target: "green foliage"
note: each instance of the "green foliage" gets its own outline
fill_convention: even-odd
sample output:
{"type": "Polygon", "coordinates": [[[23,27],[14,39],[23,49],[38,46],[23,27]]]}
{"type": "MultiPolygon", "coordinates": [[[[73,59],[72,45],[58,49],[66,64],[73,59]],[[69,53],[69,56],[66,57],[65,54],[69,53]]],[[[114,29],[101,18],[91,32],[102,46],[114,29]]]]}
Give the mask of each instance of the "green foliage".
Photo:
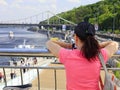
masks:
{"type": "Polygon", "coordinates": [[[115,30],[114,33],[116,34],[120,34],[120,30],[115,30]]]}
{"type": "MultiPolygon", "coordinates": [[[[118,0],[102,0],[96,3],[84,6],[76,7],[78,8],[73,8],[72,10],[65,12],[63,12],[57,15],[67,20],[71,21],[75,23],[80,23],[78,22],[84,21],[82,20],[86,17],[89,17],[90,18],[89,21],[90,23],[94,24],[98,23],[96,24],[100,24],[99,25],[100,30],[106,30],[113,29],[118,30],[117,33],[119,33],[120,27],[120,1],[118,0]],[[114,29],[113,27],[114,25],[114,29]]],[[[60,20],[55,16],[54,16],[50,18],[50,22],[53,23],[62,23],[64,24],[67,23],[62,20],[60,20]]]]}
{"type": "MultiPolygon", "coordinates": [[[[120,71],[114,71],[114,75],[119,79],[120,79],[120,71]]],[[[119,68],[120,68],[120,63],[117,63],[116,67],[119,68]]]]}

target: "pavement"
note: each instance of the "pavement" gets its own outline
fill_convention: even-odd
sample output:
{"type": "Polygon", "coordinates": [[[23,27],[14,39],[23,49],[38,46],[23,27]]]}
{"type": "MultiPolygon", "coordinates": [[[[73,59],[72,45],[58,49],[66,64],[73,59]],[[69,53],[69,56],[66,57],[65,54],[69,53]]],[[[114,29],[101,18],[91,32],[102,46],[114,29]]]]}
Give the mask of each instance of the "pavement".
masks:
{"type": "MultiPolygon", "coordinates": [[[[11,69],[7,69],[6,71],[7,75],[7,86],[14,86],[21,85],[21,81],[20,70],[17,69],[16,71],[17,77],[12,79],[10,79],[10,75],[9,74],[11,71],[11,69]]],[[[23,84],[25,84],[32,83],[32,82],[36,77],[37,79],[37,70],[35,69],[29,69],[27,72],[23,73],[23,84]]],[[[39,66],[44,67],[49,65],[52,60],[44,58],[39,58],[38,60],[38,64],[36,65],[33,66],[39,66]]],[[[2,81],[0,84],[0,90],[3,90],[3,87],[5,87],[5,85],[2,81]]],[[[39,69],[39,73],[40,73],[44,70],[41,69],[39,69]]]]}
{"type": "MultiPolygon", "coordinates": [[[[54,74],[55,76],[54,70],[53,70],[45,69],[47,70],[43,70],[40,74],[39,76],[40,78],[40,90],[55,90],[55,78],[54,74]]],[[[66,90],[66,81],[65,70],[63,69],[58,69],[56,72],[56,78],[57,82],[56,80],[57,85],[56,86],[56,90],[66,90]]],[[[38,90],[38,79],[37,78],[33,80],[32,83],[32,88],[29,90],[38,90]]],[[[64,66],[61,64],[51,64],[48,66],[62,67],[64,66]]]]}

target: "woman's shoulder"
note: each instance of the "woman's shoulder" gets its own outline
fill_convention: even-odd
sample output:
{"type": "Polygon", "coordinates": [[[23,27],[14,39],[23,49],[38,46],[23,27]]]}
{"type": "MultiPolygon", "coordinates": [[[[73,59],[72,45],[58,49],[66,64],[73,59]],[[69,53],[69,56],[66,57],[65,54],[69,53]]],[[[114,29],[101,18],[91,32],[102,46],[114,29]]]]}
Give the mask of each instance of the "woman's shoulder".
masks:
{"type": "Polygon", "coordinates": [[[64,53],[68,53],[74,51],[71,49],[63,48],[63,46],[60,50],[60,52],[64,53]]]}
{"type": "Polygon", "coordinates": [[[77,56],[82,56],[82,54],[81,50],[75,49],[71,49],[61,48],[59,54],[60,55],[67,57],[68,56],[72,56],[70,57],[77,56]]]}

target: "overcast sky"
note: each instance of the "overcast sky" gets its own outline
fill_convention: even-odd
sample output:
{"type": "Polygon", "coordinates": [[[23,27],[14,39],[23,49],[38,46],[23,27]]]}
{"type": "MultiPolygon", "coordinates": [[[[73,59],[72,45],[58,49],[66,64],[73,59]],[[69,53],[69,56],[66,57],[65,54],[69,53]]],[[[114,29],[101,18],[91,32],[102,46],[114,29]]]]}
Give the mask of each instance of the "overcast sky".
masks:
{"type": "Polygon", "coordinates": [[[82,5],[85,5],[95,3],[101,0],[0,0],[0,21],[13,20],[24,18],[39,14],[39,13],[44,12],[49,10],[50,11],[54,13],[58,13],[66,11],[72,9],[76,7],[78,7],[82,5]]]}

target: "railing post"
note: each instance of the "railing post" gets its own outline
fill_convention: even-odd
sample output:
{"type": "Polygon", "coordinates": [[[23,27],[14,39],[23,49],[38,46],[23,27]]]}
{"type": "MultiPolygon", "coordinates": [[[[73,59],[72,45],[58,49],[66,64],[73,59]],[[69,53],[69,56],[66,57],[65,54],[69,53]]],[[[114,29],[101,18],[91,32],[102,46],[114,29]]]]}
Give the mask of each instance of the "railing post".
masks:
{"type": "Polygon", "coordinates": [[[22,69],[20,69],[20,73],[21,79],[21,83],[23,86],[23,80],[22,69]]]}
{"type": "Polygon", "coordinates": [[[54,69],[54,73],[55,85],[55,90],[57,90],[57,80],[56,73],[56,69],[54,69]]]}
{"type": "Polygon", "coordinates": [[[5,68],[3,67],[4,78],[5,86],[7,86],[7,82],[6,77],[5,68]]]}
{"type": "Polygon", "coordinates": [[[38,83],[38,90],[40,90],[40,80],[39,73],[39,69],[37,67],[37,71],[38,83]]]}

